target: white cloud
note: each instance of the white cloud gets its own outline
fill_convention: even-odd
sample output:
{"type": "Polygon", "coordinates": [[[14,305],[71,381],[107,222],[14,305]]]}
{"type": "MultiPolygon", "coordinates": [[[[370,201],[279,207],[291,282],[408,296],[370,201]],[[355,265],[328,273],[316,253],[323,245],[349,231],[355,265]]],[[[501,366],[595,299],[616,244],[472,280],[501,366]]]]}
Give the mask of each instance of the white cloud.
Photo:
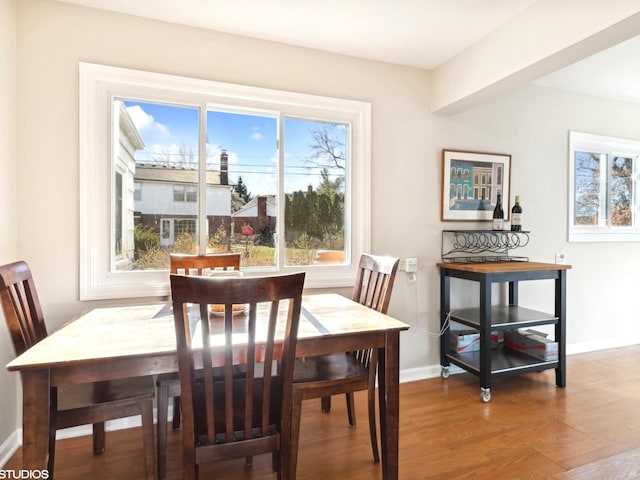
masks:
{"type": "Polygon", "coordinates": [[[161,123],[155,121],[154,117],[143,110],[145,109],[138,105],[127,107],[127,111],[138,131],[145,142],[152,143],[169,138],[171,134],[167,126],[161,123]]]}
{"type": "Polygon", "coordinates": [[[265,139],[264,135],[260,132],[258,127],[255,127],[251,130],[253,130],[253,132],[250,137],[252,140],[257,141],[261,141],[265,139]]]}

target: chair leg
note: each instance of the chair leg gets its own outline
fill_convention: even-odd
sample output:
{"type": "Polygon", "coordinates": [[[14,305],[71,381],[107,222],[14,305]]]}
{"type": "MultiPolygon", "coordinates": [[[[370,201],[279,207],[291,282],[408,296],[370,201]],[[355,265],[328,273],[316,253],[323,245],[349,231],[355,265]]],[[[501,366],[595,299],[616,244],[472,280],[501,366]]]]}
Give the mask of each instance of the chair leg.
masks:
{"type": "Polygon", "coordinates": [[[281,454],[282,480],[294,480],[296,476],[299,443],[302,403],[302,394],[296,391],[294,386],[294,391],[292,397],[291,422],[290,421],[289,441],[285,438],[281,445],[281,454]]]}
{"type": "Polygon", "coordinates": [[[147,480],[156,480],[156,464],[154,438],[153,415],[153,403],[152,399],[142,401],[141,408],[141,414],[145,463],[146,476],[147,480]]]}
{"type": "Polygon", "coordinates": [[[348,419],[350,426],[355,427],[356,425],[356,421],[354,401],[354,396],[353,392],[347,392],[345,395],[346,399],[346,403],[347,409],[348,419]]]}
{"type": "Polygon", "coordinates": [[[55,418],[56,420],[57,402],[57,398],[54,394],[50,396],[51,409],[50,412],[49,441],[48,452],[49,457],[47,464],[48,478],[53,480],[54,476],[55,453],[56,435],[56,425],[55,418]]]}
{"type": "Polygon", "coordinates": [[[93,449],[94,455],[98,455],[104,453],[105,449],[105,422],[93,423],[93,449]]]}
{"type": "Polygon", "coordinates": [[[321,400],[321,404],[322,412],[325,413],[330,413],[331,409],[331,396],[327,396],[329,397],[322,397],[321,400]]]}
{"type": "Polygon", "coordinates": [[[168,414],[169,392],[168,386],[160,382],[157,391],[157,468],[158,480],[164,480],[166,476],[167,448],[167,432],[168,414]]]}
{"type": "Polygon", "coordinates": [[[182,476],[183,480],[197,480],[199,477],[199,467],[196,463],[195,452],[195,447],[190,445],[186,450],[183,445],[182,452],[182,476]]]}
{"type": "Polygon", "coordinates": [[[378,447],[376,424],[375,395],[375,387],[371,385],[368,389],[368,408],[369,424],[371,443],[373,455],[374,463],[380,463],[380,457],[378,447]]]}
{"type": "Polygon", "coordinates": [[[176,396],[174,397],[172,425],[174,430],[179,429],[181,424],[181,396],[176,396]]]}

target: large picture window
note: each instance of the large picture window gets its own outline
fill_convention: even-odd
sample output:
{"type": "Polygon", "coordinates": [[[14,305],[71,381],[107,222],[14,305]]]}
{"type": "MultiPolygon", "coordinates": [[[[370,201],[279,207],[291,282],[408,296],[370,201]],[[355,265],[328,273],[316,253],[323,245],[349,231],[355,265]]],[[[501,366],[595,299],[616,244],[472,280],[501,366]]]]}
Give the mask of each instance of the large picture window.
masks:
{"type": "Polygon", "coordinates": [[[570,195],[569,210],[570,216],[569,241],[640,241],[640,226],[638,222],[638,160],[640,153],[640,141],[575,132],[570,132],[570,195]]]}
{"type": "Polygon", "coordinates": [[[81,255],[81,299],[167,295],[169,253],[242,252],[242,268],[247,274],[306,270],[306,287],[347,286],[354,281],[355,264],[361,253],[369,249],[370,204],[370,107],[367,103],[233,85],[82,63],[80,69],[81,255]]]}

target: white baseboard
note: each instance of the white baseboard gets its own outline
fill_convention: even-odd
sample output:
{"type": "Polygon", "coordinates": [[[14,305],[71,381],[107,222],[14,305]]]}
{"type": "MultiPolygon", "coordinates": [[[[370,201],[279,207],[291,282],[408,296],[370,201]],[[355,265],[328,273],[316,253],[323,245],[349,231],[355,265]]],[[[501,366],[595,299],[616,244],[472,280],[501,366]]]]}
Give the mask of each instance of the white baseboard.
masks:
{"type": "Polygon", "coordinates": [[[575,344],[567,345],[567,355],[577,354],[609,349],[620,348],[640,344],[640,334],[627,337],[622,337],[577,343],[575,344]]]}
{"type": "Polygon", "coordinates": [[[2,468],[9,460],[22,444],[22,429],[20,428],[14,431],[0,446],[0,468],[2,468]]]}

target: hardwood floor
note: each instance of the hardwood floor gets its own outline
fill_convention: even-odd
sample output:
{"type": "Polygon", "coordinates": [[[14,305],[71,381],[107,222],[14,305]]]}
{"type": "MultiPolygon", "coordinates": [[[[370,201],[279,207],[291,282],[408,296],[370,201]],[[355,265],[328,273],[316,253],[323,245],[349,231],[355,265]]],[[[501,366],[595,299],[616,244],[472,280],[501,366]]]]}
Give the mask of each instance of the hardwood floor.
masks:
{"type": "MultiPolygon", "coordinates": [[[[492,401],[486,404],[480,402],[478,378],[466,373],[453,375],[447,380],[436,378],[401,385],[400,479],[552,479],[557,480],[598,479],[640,479],[640,345],[629,347],[569,356],[567,389],[556,388],[553,370],[498,380],[492,387],[492,401]]],[[[355,429],[348,426],[344,401],[336,397],[331,415],[321,414],[318,400],[304,403],[297,479],[302,480],[366,480],[381,478],[380,466],[372,463],[368,434],[365,397],[361,391],[356,397],[359,424],[355,429]]],[[[123,480],[144,478],[144,471],[141,433],[139,429],[108,432],[106,454],[92,456],[90,436],[58,441],[56,460],[56,480],[123,480]]],[[[255,457],[253,466],[247,469],[242,460],[209,465],[201,469],[200,479],[273,479],[270,455],[255,457]]],[[[180,432],[169,429],[168,479],[175,480],[181,478],[179,455],[180,432]]],[[[20,469],[20,449],[4,468],[20,469]]]]}

